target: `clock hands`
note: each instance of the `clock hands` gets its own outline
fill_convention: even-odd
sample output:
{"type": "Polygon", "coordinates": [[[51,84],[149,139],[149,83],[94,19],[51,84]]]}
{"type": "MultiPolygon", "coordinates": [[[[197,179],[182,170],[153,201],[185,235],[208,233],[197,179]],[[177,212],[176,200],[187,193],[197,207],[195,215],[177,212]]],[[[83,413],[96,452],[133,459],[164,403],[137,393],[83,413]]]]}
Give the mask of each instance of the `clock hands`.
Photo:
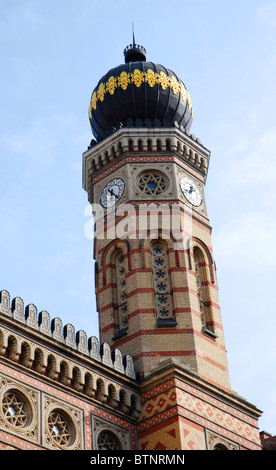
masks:
{"type": "Polygon", "coordinates": [[[115,189],[112,188],[108,189],[108,192],[117,199],[118,199],[118,193],[117,196],[114,192],[114,190],[115,189]]]}
{"type": "Polygon", "coordinates": [[[114,206],[121,198],[124,192],[125,187],[125,183],[122,179],[118,178],[111,181],[103,188],[101,195],[101,202],[102,206],[106,208],[114,206]]]}
{"type": "Polygon", "coordinates": [[[190,203],[194,206],[200,206],[202,202],[201,196],[199,191],[195,183],[192,182],[189,178],[185,177],[182,177],[180,181],[180,186],[183,194],[190,203]]]}
{"type": "Polygon", "coordinates": [[[190,194],[195,191],[195,188],[191,185],[189,189],[184,189],[184,193],[185,192],[190,194]]]}
{"type": "Polygon", "coordinates": [[[191,185],[189,190],[189,194],[190,194],[195,191],[195,188],[191,185]]]}

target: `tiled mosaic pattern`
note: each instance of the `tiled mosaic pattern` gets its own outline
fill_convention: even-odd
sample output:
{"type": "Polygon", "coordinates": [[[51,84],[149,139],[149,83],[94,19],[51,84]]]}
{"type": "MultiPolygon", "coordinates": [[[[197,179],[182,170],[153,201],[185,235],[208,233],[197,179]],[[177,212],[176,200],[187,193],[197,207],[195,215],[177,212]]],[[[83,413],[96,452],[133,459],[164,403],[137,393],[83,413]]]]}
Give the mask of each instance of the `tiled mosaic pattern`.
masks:
{"type": "Polygon", "coordinates": [[[138,427],[140,448],[146,450],[153,450],[157,444],[165,449],[170,449],[168,436],[166,432],[170,425],[166,426],[173,418],[175,435],[179,435],[178,441],[179,449],[188,449],[193,450],[206,448],[204,429],[209,429],[230,440],[239,444],[241,448],[245,448],[255,450],[260,449],[260,440],[257,421],[234,407],[177,379],[172,379],[153,389],[144,394],[142,398],[142,416],[138,427]]]}

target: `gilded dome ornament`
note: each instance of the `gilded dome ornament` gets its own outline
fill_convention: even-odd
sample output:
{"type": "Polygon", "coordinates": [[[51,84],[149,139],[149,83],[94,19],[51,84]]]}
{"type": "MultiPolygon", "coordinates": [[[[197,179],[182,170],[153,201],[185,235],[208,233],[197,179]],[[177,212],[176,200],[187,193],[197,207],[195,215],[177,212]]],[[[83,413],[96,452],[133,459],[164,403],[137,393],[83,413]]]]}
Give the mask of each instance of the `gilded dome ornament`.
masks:
{"type": "Polygon", "coordinates": [[[105,90],[105,84],[103,83],[101,83],[98,88],[97,94],[97,98],[101,101],[105,100],[104,99],[104,96],[106,91],[105,90]]]}
{"type": "Polygon", "coordinates": [[[115,77],[114,76],[110,76],[107,83],[106,84],[106,91],[113,95],[117,86],[117,81],[115,77]]]}
{"type": "MultiPolygon", "coordinates": [[[[158,80],[158,81],[163,90],[166,90],[169,85],[170,80],[168,76],[162,71],[159,73],[158,80]]],[[[182,86],[184,87],[183,84],[182,86]]]]}
{"type": "Polygon", "coordinates": [[[92,119],[92,107],[91,102],[90,100],[89,113],[89,118],[91,122],[92,119]]]}
{"type": "Polygon", "coordinates": [[[188,95],[189,95],[186,89],[182,83],[180,85],[180,90],[181,96],[184,102],[188,99],[188,95]]]}
{"type": "Polygon", "coordinates": [[[95,109],[96,109],[97,103],[97,95],[95,91],[94,91],[92,95],[91,104],[92,108],[95,109]]]}
{"type": "Polygon", "coordinates": [[[158,83],[157,78],[157,74],[153,72],[153,70],[149,68],[145,74],[145,81],[150,85],[148,86],[152,87],[158,83]]]}
{"type": "Polygon", "coordinates": [[[94,109],[95,110],[97,106],[97,95],[95,91],[94,91],[92,95],[92,97],[90,103],[89,112],[89,116],[90,120],[92,119],[92,115],[93,113],[92,109],[94,109]]]}
{"type": "Polygon", "coordinates": [[[123,70],[118,78],[118,86],[122,86],[120,87],[124,90],[126,90],[128,86],[130,83],[130,77],[129,73],[128,73],[124,71],[123,70]]]}
{"type": "Polygon", "coordinates": [[[172,77],[171,75],[170,80],[170,86],[172,90],[175,95],[180,91],[180,84],[173,75],[172,77]]]}
{"type": "Polygon", "coordinates": [[[131,82],[135,84],[138,87],[140,87],[145,80],[144,79],[144,73],[138,69],[136,69],[132,72],[131,77],[131,82]]]}

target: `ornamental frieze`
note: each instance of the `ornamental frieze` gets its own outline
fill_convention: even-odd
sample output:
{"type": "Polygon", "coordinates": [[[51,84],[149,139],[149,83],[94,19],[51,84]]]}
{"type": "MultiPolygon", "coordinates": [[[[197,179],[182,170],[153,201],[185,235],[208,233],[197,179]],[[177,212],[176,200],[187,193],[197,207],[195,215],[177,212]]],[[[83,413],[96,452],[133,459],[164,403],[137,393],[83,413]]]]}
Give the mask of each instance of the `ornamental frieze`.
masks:
{"type": "Polygon", "coordinates": [[[98,85],[97,90],[94,91],[91,98],[89,110],[89,116],[92,120],[92,110],[96,110],[98,101],[103,102],[106,94],[114,95],[116,88],[120,88],[125,91],[131,83],[138,88],[144,83],[145,83],[152,88],[159,84],[164,92],[167,88],[171,89],[174,95],[180,94],[183,101],[188,103],[188,108],[192,110],[192,102],[189,94],[183,83],[177,80],[176,77],[167,75],[162,71],[160,73],[154,72],[151,68],[144,72],[136,68],[131,74],[123,70],[118,77],[110,76],[106,83],[102,82],[98,85]]]}

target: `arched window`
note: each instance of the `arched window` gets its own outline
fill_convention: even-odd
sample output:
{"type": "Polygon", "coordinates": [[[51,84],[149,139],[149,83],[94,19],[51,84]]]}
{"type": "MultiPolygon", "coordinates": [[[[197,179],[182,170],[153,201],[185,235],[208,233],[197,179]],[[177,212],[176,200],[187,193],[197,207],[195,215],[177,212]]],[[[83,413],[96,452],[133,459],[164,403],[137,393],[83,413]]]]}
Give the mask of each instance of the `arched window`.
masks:
{"type": "Polygon", "coordinates": [[[114,321],[116,332],[115,334],[117,335],[121,333],[126,332],[128,325],[128,313],[127,300],[126,277],[126,265],[124,255],[122,250],[118,250],[114,253],[113,260],[113,299],[114,317],[114,321]]]}
{"type": "Polygon", "coordinates": [[[239,444],[235,442],[229,440],[206,429],[206,433],[207,443],[208,450],[215,451],[219,451],[240,450],[239,444]]]}
{"type": "Polygon", "coordinates": [[[199,310],[201,314],[201,317],[203,329],[204,332],[211,335],[212,337],[216,337],[214,333],[211,308],[210,304],[209,295],[209,290],[208,286],[207,281],[206,269],[204,256],[201,250],[197,247],[193,249],[195,273],[196,277],[197,289],[199,305],[199,310]]]}
{"type": "Polygon", "coordinates": [[[153,271],[155,302],[157,315],[157,326],[175,326],[176,324],[174,317],[173,300],[168,258],[167,253],[167,247],[163,241],[157,240],[154,240],[151,245],[152,263],[153,271]]]}
{"type": "Polygon", "coordinates": [[[222,450],[226,451],[229,450],[225,445],[221,444],[216,444],[213,449],[214,450],[222,450]]]}

